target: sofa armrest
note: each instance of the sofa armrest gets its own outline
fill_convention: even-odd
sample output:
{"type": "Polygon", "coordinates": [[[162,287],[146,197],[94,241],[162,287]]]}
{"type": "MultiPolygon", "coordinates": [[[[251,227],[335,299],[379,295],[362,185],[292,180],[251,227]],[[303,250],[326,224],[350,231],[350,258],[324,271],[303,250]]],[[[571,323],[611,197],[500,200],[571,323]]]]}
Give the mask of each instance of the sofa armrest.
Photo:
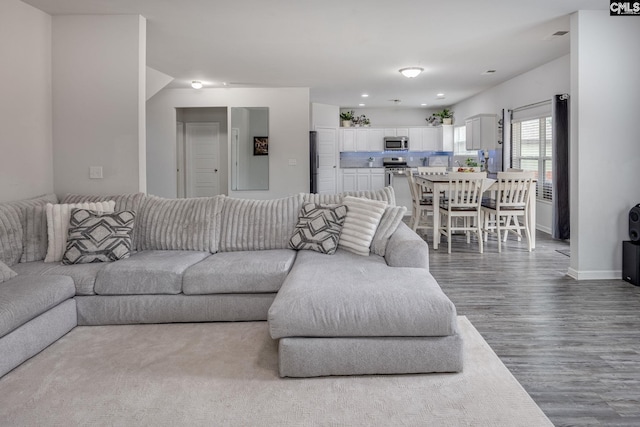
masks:
{"type": "Polygon", "coordinates": [[[421,237],[408,227],[405,223],[401,222],[394,233],[391,236],[386,246],[385,259],[388,265],[392,267],[412,267],[429,269],[429,249],[427,244],[421,237]]]}

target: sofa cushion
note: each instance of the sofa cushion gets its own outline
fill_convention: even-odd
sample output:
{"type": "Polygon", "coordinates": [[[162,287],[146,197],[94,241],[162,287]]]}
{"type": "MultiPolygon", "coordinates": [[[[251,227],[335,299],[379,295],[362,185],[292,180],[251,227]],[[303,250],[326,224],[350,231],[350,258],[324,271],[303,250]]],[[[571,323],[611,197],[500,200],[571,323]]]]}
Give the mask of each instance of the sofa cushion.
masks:
{"type": "Polygon", "coordinates": [[[326,254],[334,254],[337,249],[344,222],[347,215],[347,207],[344,205],[324,205],[308,203],[303,205],[300,211],[298,220],[292,236],[289,242],[289,246],[293,249],[298,250],[311,250],[326,254]]]}
{"type": "Polygon", "coordinates": [[[296,252],[292,250],[283,249],[279,250],[225,252],[213,255],[190,267],[185,272],[183,278],[183,293],[192,295],[203,294],[233,293],[264,293],[277,292],[280,288],[293,264],[296,257],[296,252]]]}
{"type": "Polygon", "coordinates": [[[400,222],[394,232],[388,240],[385,251],[385,259],[388,265],[392,267],[408,267],[429,269],[429,248],[426,242],[409,227],[404,222],[400,222]]]}
{"type": "Polygon", "coordinates": [[[182,290],[182,277],[185,270],[189,267],[210,256],[210,252],[186,251],[144,251],[134,254],[126,259],[112,263],[108,263],[98,273],[94,289],[96,294],[101,295],[166,294],[179,294],[182,290]]]}
{"type": "Polygon", "coordinates": [[[16,276],[18,274],[17,273],[0,260],[0,283],[1,283],[10,279],[16,276]]]}
{"type": "Polygon", "coordinates": [[[76,295],[95,295],[94,288],[96,278],[98,273],[106,264],[102,263],[96,263],[72,265],[66,265],[59,263],[45,263],[43,260],[39,261],[18,264],[12,267],[18,275],[41,276],[62,275],[71,277],[76,289],[75,291],[76,295]]]}
{"type": "Polygon", "coordinates": [[[402,220],[407,210],[405,206],[391,206],[386,208],[378,226],[370,247],[371,252],[381,256],[385,256],[386,247],[389,239],[393,234],[402,220]]]}
{"type": "Polygon", "coordinates": [[[411,268],[392,268],[381,262],[357,262],[371,258],[382,259],[374,255],[367,258],[353,256],[344,260],[339,259],[340,252],[332,256],[307,251],[299,252],[295,264],[270,307],[268,319],[272,338],[293,337],[439,336],[456,334],[456,309],[427,270],[411,268]]]}
{"type": "Polygon", "coordinates": [[[280,249],[289,249],[288,243],[298,219],[298,213],[301,206],[301,197],[298,195],[280,199],[261,200],[226,198],[222,213],[220,248],[220,252],[280,249]]]}
{"type": "Polygon", "coordinates": [[[389,206],[396,206],[395,194],[392,186],[388,186],[378,190],[358,191],[350,191],[337,194],[327,194],[305,193],[301,193],[303,203],[330,204],[341,204],[346,196],[358,197],[387,202],[389,206]]]}
{"type": "Polygon", "coordinates": [[[65,276],[50,276],[46,277],[36,276],[24,276],[20,275],[0,285],[0,337],[3,336],[64,301],[74,296],[75,290],[72,279],[65,276]]]}
{"type": "Polygon", "coordinates": [[[90,202],[75,204],[52,204],[48,203],[46,206],[48,246],[46,256],[44,262],[57,262],[61,261],[65,251],[67,242],[69,222],[72,209],[76,208],[87,209],[102,212],[113,212],[115,201],[109,201],[105,202],[90,202]]]}
{"type": "Polygon", "coordinates": [[[363,256],[368,256],[370,251],[370,246],[381,218],[387,206],[387,202],[372,200],[350,196],[346,196],[343,202],[347,207],[347,213],[339,243],[339,247],[363,256]]]}
{"type": "Polygon", "coordinates": [[[132,243],[131,236],[134,224],[135,213],[131,211],[123,211],[111,213],[103,213],[82,209],[73,209],[71,213],[66,250],[62,260],[62,264],[80,264],[96,262],[110,262],[130,257],[132,243]]]}
{"type": "Polygon", "coordinates": [[[176,250],[205,251],[213,253],[218,252],[219,217],[225,197],[221,196],[202,198],[170,199],[152,196],[148,196],[145,200],[137,218],[138,250],[176,250]]]}

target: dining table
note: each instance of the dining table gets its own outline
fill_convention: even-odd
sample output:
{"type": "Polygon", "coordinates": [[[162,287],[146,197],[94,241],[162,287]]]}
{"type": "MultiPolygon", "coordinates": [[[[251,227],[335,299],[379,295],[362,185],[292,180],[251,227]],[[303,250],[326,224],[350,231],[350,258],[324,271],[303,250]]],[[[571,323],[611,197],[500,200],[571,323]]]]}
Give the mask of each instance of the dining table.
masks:
{"type": "MultiPolygon", "coordinates": [[[[448,188],[449,184],[449,178],[447,174],[441,174],[437,175],[414,175],[416,182],[433,193],[434,206],[433,223],[433,246],[437,251],[440,241],[440,232],[439,234],[440,222],[439,205],[436,201],[440,199],[440,195],[444,194],[448,188]]],[[[529,192],[529,210],[528,221],[530,229],[531,248],[535,249],[536,240],[535,236],[536,214],[536,193],[535,188],[537,180],[532,180],[529,192]]],[[[498,189],[498,180],[490,178],[485,178],[483,184],[483,192],[491,193],[495,194],[498,189]]]]}

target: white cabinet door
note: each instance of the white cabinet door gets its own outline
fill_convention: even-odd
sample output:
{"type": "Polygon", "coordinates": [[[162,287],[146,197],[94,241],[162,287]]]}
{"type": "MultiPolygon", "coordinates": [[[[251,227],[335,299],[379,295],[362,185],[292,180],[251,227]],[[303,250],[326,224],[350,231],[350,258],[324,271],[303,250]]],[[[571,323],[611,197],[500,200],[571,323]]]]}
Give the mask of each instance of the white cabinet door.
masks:
{"type": "Polygon", "coordinates": [[[439,141],[438,135],[441,134],[441,129],[438,127],[424,127],[422,130],[422,147],[423,151],[440,151],[442,145],[439,141]]]}
{"type": "Polygon", "coordinates": [[[443,125],[439,128],[441,132],[439,139],[442,143],[441,151],[454,151],[454,130],[453,125],[443,125]]]}
{"type": "Polygon", "coordinates": [[[357,191],[369,191],[371,188],[371,175],[369,169],[357,169],[357,191]]]}
{"type": "Polygon", "coordinates": [[[384,136],[396,136],[396,128],[385,128],[384,131],[384,136]]]}
{"type": "Polygon", "coordinates": [[[356,129],[344,129],[340,128],[341,142],[341,151],[348,152],[356,151],[356,129]]]}
{"type": "Polygon", "coordinates": [[[409,129],[407,128],[396,128],[396,135],[394,136],[408,136],[409,134],[409,129]]]}
{"type": "Polygon", "coordinates": [[[368,151],[368,136],[369,130],[360,128],[361,129],[356,129],[356,151],[368,151]]]}
{"type": "Polygon", "coordinates": [[[497,116],[492,114],[483,114],[467,118],[465,122],[466,128],[466,145],[468,150],[478,150],[482,149],[486,150],[495,149],[497,144],[497,116]]]}
{"type": "Polygon", "coordinates": [[[367,151],[376,152],[380,152],[384,151],[384,139],[385,133],[384,135],[385,129],[370,128],[368,129],[367,142],[367,151]]]}
{"type": "Polygon", "coordinates": [[[410,151],[423,151],[423,128],[408,128],[409,143],[409,147],[410,151]]]}
{"type": "Polygon", "coordinates": [[[343,169],[341,174],[342,176],[342,192],[351,191],[357,191],[357,172],[353,169],[343,169]]]}
{"type": "Polygon", "coordinates": [[[378,190],[384,188],[385,184],[385,172],[384,168],[375,168],[370,170],[371,177],[370,184],[370,190],[378,190]]]}

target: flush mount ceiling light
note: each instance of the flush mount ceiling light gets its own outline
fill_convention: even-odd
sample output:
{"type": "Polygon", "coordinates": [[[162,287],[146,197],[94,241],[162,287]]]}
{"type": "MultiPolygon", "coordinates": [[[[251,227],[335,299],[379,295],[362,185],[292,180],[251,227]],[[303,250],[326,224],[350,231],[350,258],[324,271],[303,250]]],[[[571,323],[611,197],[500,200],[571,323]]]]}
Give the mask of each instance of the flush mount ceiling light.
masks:
{"type": "Polygon", "coordinates": [[[408,68],[403,68],[398,71],[403,75],[408,78],[414,78],[420,74],[425,69],[418,67],[406,67],[408,68]]]}
{"type": "Polygon", "coordinates": [[[194,81],[191,82],[191,87],[195,89],[201,89],[203,86],[202,82],[194,80],[194,81]]]}

